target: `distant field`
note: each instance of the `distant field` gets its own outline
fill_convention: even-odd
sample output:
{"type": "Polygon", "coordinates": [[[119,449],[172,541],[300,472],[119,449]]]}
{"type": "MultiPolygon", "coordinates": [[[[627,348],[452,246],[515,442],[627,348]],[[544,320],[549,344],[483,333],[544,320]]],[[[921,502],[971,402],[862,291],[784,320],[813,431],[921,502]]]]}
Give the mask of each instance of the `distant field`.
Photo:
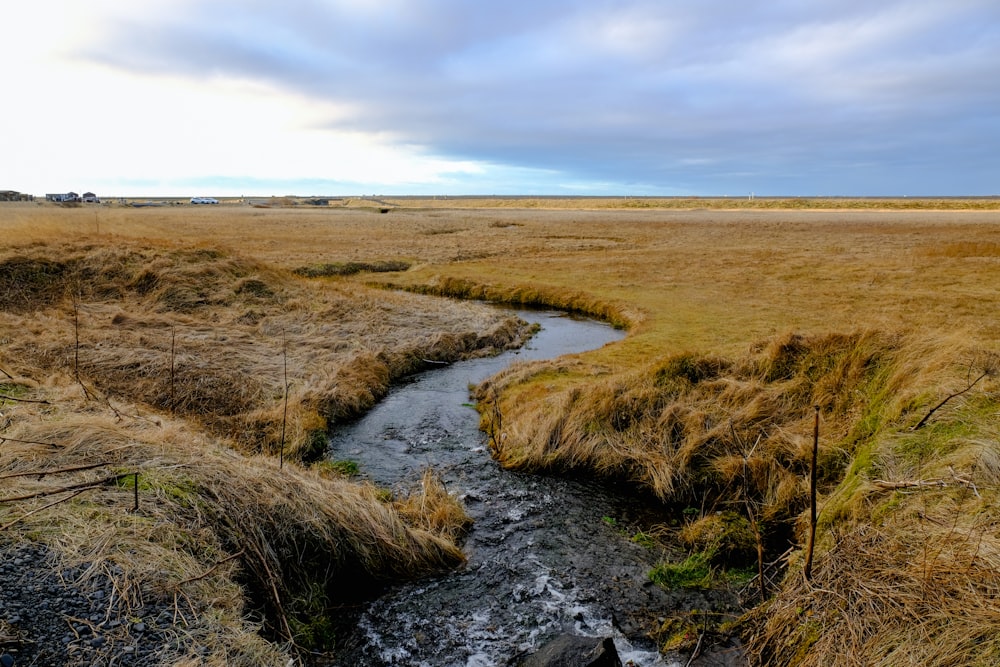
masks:
{"type": "MultiPolygon", "coordinates": [[[[1000,327],[994,317],[1000,273],[1000,211],[800,210],[659,210],[396,208],[386,215],[367,208],[184,206],[156,208],[72,208],[18,204],[0,206],[0,224],[6,243],[70,239],[97,243],[127,238],[220,247],[288,269],[332,263],[406,262],[413,268],[391,278],[399,284],[416,285],[444,276],[550,294],[570,292],[629,311],[636,330],[624,348],[657,351],[684,349],[736,350],[757,338],[788,330],[827,330],[862,326],[899,327],[957,333],[985,343],[997,343],[1000,327]]],[[[357,280],[380,279],[364,273],[357,280]]]]}
{"type": "MultiPolygon", "coordinates": [[[[628,209],[828,209],[949,210],[1000,210],[1000,195],[970,197],[784,197],[726,196],[685,197],[623,196],[514,196],[510,195],[416,196],[367,196],[339,196],[217,197],[220,206],[245,206],[261,208],[290,207],[378,208],[387,206],[405,208],[473,208],[628,209]]],[[[111,198],[104,202],[105,206],[153,207],[191,205],[190,198],[163,197],[111,198]]]]}

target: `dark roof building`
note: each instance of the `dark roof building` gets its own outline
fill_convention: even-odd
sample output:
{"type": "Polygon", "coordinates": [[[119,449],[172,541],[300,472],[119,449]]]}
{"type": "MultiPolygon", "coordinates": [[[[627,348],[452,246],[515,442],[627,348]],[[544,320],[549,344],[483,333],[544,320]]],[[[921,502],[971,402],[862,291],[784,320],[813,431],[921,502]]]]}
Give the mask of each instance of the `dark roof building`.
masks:
{"type": "Polygon", "coordinates": [[[33,196],[28,194],[21,193],[13,190],[0,190],[0,201],[33,201],[33,196]]]}

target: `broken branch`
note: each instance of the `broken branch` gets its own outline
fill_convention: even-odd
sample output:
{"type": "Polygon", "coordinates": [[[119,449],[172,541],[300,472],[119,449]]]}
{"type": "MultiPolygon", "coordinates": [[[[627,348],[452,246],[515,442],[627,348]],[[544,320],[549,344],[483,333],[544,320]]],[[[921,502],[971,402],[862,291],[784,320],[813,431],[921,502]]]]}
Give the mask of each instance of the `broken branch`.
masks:
{"type": "Polygon", "coordinates": [[[110,465],[107,461],[93,464],[66,468],[14,473],[0,476],[0,479],[6,479],[20,477],[27,477],[36,476],[40,479],[46,475],[57,474],[87,470],[110,465]]]}
{"type": "Polygon", "coordinates": [[[25,500],[52,495],[64,492],[78,490],[87,490],[104,486],[112,483],[116,483],[121,479],[135,474],[131,472],[112,476],[95,482],[87,482],[29,494],[13,497],[0,499],[0,503],[6,503],[25,500]]]}
{"type": "Polygon", "coordinates": [[[990,369],[984,372],[964,389],[960,391],[951,394],[946,397],[935,406],[929,410],[927,414],[910,430],[914,431],[925,425],[932,415],[949,401],[954,398],[960,396],[969,391],[984,378],[990,374],[990,369]]]}
{"type": "Polygon", "coordinates": [[[37,400],[20,398],[3,394],[0,394],[0,400],[8,400],[17,402],[34,403],[50,405],[50,402],[45,400],[37,400]]]}

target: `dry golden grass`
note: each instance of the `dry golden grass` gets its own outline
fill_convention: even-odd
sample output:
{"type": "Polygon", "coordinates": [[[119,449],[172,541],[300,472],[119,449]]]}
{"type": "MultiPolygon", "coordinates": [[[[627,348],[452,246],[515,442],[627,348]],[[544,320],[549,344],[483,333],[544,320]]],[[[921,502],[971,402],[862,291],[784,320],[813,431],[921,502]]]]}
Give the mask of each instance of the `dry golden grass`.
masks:
{"type": "Polygon", "coordinates": [[[516,323],[474,306],[379,293],[377,298],[362,287],[328,284],[321,287],[254,262],[210,250],[120,242],[114,245],[42,244],[12,249],[0,256],[0,308],[12,333],[4,348],[10,366],[80,375],[83,381],[113,401],[126,397],[156,410],[190,416],[247,451],[278,453],[283,435],[288,455],[298,458],[313,456],[329,422],[353,417],[372,405],[394,379],[420,368],[428,360],[451,360],[481,351],[503,349],[519,336],[516,323]],[[286,380],[289,386],[288,410],[283,397],[286,380]]]}
{"type": "Polygon", "coordinates": [[[831,545],[820,560],[811,584],[793,577],[777,597],[753,612],[755,630],[749,635],[748,650],[755,663],[770,665],[992,665],[1000,663],[1000,639],[995,630],[1000,620],[1000,555],[992,538],[998,518],[993,505],[951,493],[932,492],[933,512],[913,516],[901,511],[891,524],[880,526],[860,525],[830,534],[831,545]]]}
{"type": "Polygon", "coordinates": [[[65,563],[87,563],[89,572],[115,572],[124,615],[150,597],[175,601],[182,647],[208,649],[207,664],[286,665],[289,651],[257,637],[261,617],[266,636],[309,648],[329,648],[336,607],[373,591],[381,584],[452,567],[464,560],[453,540],[469,521],[456,501],[429,475],[418,494],[390,503],[381,491],[342,479],[327,480],[291,462],[321,455],[328,424],[357,415],[372,405],[395,380],[428,364],[499,350],[523,336],[522,323],[481,306],[370,290],[358,285],[310,281],[222,251],[163,242],[118,239],[113,242],[33,242],[0,250],[0,479],[0,538],[45,541],[65,563]],[[140,472],[141,512],[129,514],[131,473],[140,472]],[[278,465],[282,442],[287,464],[278,465]]]}
{"type": "Polygon", "coordinates": [[[286,665],[289,654],[259,637],[248,615],[264,613],[266,634],[305,645],[323,644],[311,628],[331,609],[381,583],[453,567],[464,559],[449,538],[456,528],[444,522],[416,527],[403,516],[422,518],[416,506],[437,517],[439,504],[455,502],[429,481],[425,490],[432,498],[411,497],[397,507],[376,490],[341,479],[325,479],[292,463],[280,468],[274,457],[246,457],[182,419],[162,415],[154,421],[126,416],[142,408],[122,403],[117,412],[81,397],[71,381],[36,387],[31,381],[14,378],[3,384],[6,393],[23,386],[19,397],[48,403],[5,402],[0,466],[4,499],[33,496],[17,502],[0,502],[0,521],[4,539],[30,539],[47,544],[59,553],[64,564],[88,564],[87,574],[108,573],[113,579],[124,615],[153,599],[174,604],[182,646],[196,656],[202,646],[210,651],[203,665],[286,665]],[[139,511],[133,511],[134,473],[139,472],[139,511]]]}
{"type": "MultiPolygon", "coordinates": [[[[646,487],[669,501],[740,513],[754,507],[777,548],[781,539],[800,539],[813,404],[822,407],[822,502],[820,541],[813,587],[802,584],[796,557],[773,603],[745,624],[751,656],[761,664],[994,664],[995,591],[997,540],[992,510],[1000,494],[1000,436],[992,425],[999,401],[992,376],[947,404],[920,431],[908,431],[939,400],[962,389],[1000,346],[996,201],[834,201],[756,202],[652,200],[404,200],[345,202],[339,207],[79,209],[20,204],[0,209],[0,228],[12,243],[52,242],[230,248],[260,264],[235,280],[258,280],[269,286],[268,272],[329,264],[404,262],[412,268],[393,274],[364,274],[329,282],[331,293],[351,294],[367,281],[430,293],[569,308],[597,315],[630,329],[627,340],[583,355],[513,368],[484,386],[484,427],[494,429],[495,454],[508,465],[604,476],[646,487]],[[913,486],[887,494],[877,483],[937,480],[943,487],[913,486]]],[[[342,367],[339,383],[357,388],[336,404],[349,412],[368,407],[389,375],[384,347],[342,367]]],[[[60,330],[62,346],[47,353],[66,367],[67,301],[42,291],[51,311],[35,324],[11,305],[19,330],[60,330]]],[[[277,349],[272,343],[256,388],[239,401],[274,393],[277,349]]],[[[385,291],[365,306],[376,310],[382,300],[409,300],[385,291]]],[[[262,298],[254,281],[234,300],[262,298]]],[[[693,546],[712,532],[703,525],[687,537],[693,546]]],[[[233,337],[238,313],[234,309],[221,326],[233,337]]],[[[109,374],[118,362],[111,358],[93,370],[109,374]]],[[[191,316],[157,311],[156,318],[191,316]]],[[[150,313],[142,327],[157,327],[150,313]]]]}

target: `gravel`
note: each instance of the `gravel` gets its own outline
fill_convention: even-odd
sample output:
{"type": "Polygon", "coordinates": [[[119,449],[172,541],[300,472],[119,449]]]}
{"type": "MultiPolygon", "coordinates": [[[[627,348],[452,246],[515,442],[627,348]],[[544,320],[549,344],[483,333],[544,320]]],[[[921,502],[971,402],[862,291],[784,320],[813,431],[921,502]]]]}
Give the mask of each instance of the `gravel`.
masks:
{"type": "Polygon", "coordinates": [[[85,577],[87,565],[60,570],[48,549],[42,545],[32,543],[0,544],[0,667],[67,667],[159,664],[191,649],[183,645],[185,637],[174,629],[173,607],[154,603],[135,609],[126,609],[116,592],[115,581],[123,573],[114,570],[85,577]]]}

